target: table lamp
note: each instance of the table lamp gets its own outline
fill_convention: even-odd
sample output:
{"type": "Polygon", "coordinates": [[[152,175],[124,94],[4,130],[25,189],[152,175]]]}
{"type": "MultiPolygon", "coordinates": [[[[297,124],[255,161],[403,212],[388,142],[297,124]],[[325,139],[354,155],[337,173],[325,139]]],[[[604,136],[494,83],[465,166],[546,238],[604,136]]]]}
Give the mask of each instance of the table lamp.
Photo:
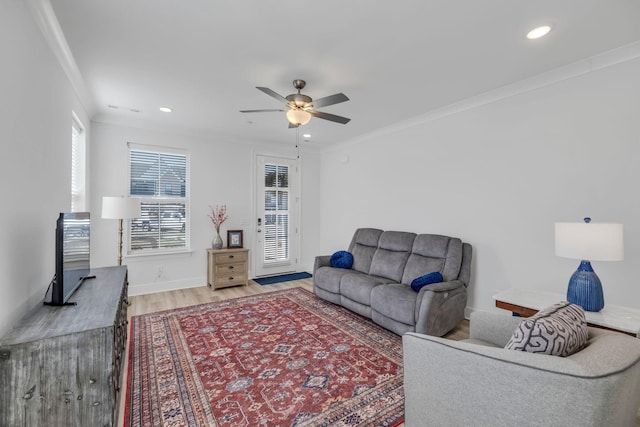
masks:
{"type": "Polygon", "coordinates": [[[598,312],[604,307],[604,299],[601,281],[590,264],[590,260],[603,261],[618,261],[623,260],[623,225],[611,223],[592,223],[590,218],[586,217],[583,223],[555,223],[555,255],[562,257],[581,260],[580,264],[569,280],[567,292],[567,300],[582,307],[586,311],[598,312]]]}
{"type": "Polygon", "coordinates": [[[118,197],[104,196],[102,203],[102,219],[119,219],[119,242],[118,265],[122,265],[123,219],[138,218],[141,214],[141,202],[139,198],[118,197]]]}

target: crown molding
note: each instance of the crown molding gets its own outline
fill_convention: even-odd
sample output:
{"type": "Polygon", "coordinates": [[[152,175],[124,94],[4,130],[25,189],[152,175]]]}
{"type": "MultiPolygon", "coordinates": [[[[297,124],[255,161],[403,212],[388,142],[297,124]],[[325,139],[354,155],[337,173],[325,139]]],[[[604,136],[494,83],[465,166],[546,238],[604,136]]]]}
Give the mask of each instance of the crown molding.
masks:
{"type": "Polygon", "coordinates": [[[452,104],[447,105],[429,112],[356,137],[347,141],[333,145],[323,150],[326,152],[337,151],[360,144],[373,138],[391,134],[430,122],[471,109],[529,92],[566,80],[576,78],[603,69],[640,58],[640,41],[631,43],[555,69],[479,94],[452,104]]]}
{"type": "Polygon", "coordinates": [[[52,51],[56,57],[70,82],[79,100],[89,117],[93,116],[96,110],[93,100],[86,88],[83,77],[80,72],[49,0],[26,0],[35,21],[52,51]]]}
{"type": "MultiPolygon", "coordinates": [[[[135,119],[129,119],[110,114],[106,114],[98,112],[91,119],[91,124],[112,126],[146,132],[164,134],[185,137],[200,141],[221,141],[232,144],[242,144],[248,147],[258,146],[274,150],[293,150],[298,151],[296,145],[296,141],[285,142],[273,140],[262,140],[251,137],[245,137],[237,135],[187,127],[166,125],[135,119]]],[[[320,143],[306,142],[303,141],[298,144],[300,153],[319,154],[323,149],[320,143]]]]}

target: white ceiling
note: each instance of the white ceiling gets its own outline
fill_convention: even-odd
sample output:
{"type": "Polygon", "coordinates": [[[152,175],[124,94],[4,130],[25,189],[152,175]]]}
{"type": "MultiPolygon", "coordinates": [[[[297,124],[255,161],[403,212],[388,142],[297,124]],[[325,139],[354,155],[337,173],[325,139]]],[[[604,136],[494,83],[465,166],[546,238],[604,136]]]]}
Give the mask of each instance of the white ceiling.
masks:
{"type": "Polygon", "coordinates": [[[313,134],[309,144],[324,146],[355,138],[400,121],[636,41],[640,40],[640,0],[377,0],[61,0],[50,1],[101,120],[231,138],[292,143],[296,131],[288,129],[284,113],[240,114],[241,109],[281,108],[282,104],[254,88],[263,85],[284,96],[294,92],[291,81],[297,77],[308,81],[304,93],[316,99],[343,91],[351,101],[319,109],[353,119],[346,126],[314,118],[300,130],[313,134]],[[547,23],[554,28],[547,37],[531,42],[523,36],[530,28],[547,23]],[[174,113],[160,113],[158,106],[172,106],[174,113]]]}

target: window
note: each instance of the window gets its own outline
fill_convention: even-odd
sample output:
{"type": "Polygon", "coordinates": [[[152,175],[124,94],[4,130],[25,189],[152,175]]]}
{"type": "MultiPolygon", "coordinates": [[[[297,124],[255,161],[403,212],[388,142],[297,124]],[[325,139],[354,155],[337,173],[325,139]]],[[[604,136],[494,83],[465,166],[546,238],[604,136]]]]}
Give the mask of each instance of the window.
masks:
{"type": "Polygon", "coordinates": [[[71,141],[72,141],[71,176],[71,212],[79,212],[87,210],[86,203],[86,148],[85,131],[80,121],[74,113],[72,113],[71,141]]]}
{"type": "Polygon", "coordinates": [[[264,262],[277,262],[289,260],[289,167],[285,165],[265,164],[264,169],[264,175],[265,179],[264,190],[265,201],[264,208],[264,262]]]}
{"type": "Polygon", "coordinates": [[[141,198],[141,218],[130,219],[129,254],[152,252],[157,253],[185,250],[189,249],[189,164],[188,156],[183,150],[160,149],[156,151],[130,144],[129,158],[130,168],[130,196],[141,198]]]}

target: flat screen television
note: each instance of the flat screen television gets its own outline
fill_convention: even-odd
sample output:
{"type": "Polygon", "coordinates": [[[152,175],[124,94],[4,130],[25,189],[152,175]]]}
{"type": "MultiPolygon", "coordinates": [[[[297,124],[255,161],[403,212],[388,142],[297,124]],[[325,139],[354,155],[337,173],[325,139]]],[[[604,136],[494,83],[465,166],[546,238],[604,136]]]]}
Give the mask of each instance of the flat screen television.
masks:
{"type": "Polygon", "coordinates": [[[75,212],[73,213],[60,213],[56,226],[55,253],[55,275],[52,282],[51,301],[45,301],[45,304],[58,306],[73,304],[67,301],[84,280],[95,276],[90,276],[90,212],[75,212]]]}

